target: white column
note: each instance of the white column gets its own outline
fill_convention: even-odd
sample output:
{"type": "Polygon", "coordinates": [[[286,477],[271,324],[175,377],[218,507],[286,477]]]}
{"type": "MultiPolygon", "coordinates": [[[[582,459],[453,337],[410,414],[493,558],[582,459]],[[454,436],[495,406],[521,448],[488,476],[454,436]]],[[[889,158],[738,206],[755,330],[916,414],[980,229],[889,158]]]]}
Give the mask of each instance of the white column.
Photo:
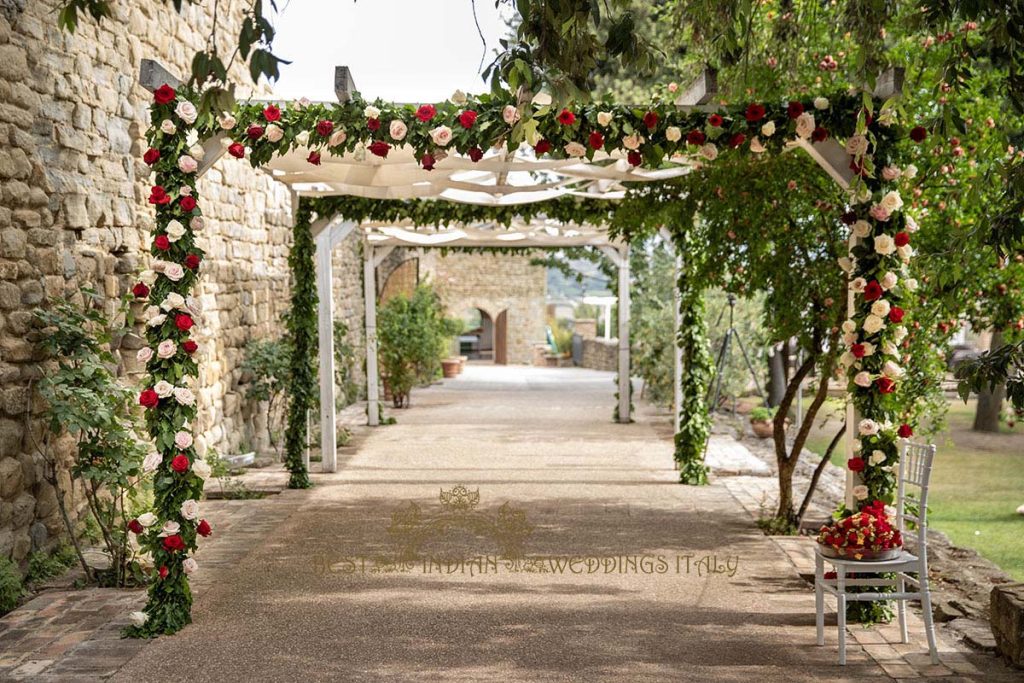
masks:
{"type": "Polygon", "coordinates": [[[369,244],[364,244],[364,288],[365,310],[366,346],[367,400],[368,426],[379,426],[379,392],[377,358],[376,305],[376,293],[374,247],[369,244]]]}
{"type": "Polygon", "coordinates": [[[316,243],[319,361],[321,435],[321,467],[323,472],[335,472],[336,466],[335,371],[333,333],[332,257],[330,239],[330,230],[321,230],[315,237],[316,243]]]}
{"type": "Polygon", "coordinates": [[[607,303],[603,305],[604,331],[604,338],[606,341],[611,339],[611,317],[612,303],[607,303]]]}
{"type": "MultiPolygon", "coordinates": [[[[848,389],[844,390],[846,426],[844,437],[844,448],[847,461],[854,456],[854,442],[857,437],[857,424],[858,418],[848,389]]],[[[845,502],[846,509],[855,510],[853,491],[855,484],[855,473],[845,467],[846,473],[845,502]]],[[[848,318],[852,319],[856,311],[855,294],[852,289],[848,288],[847,301],[847,310],[848,318]]],[[[849,240],[850,251],[858,243],[859,239],[851,232],[849,240]]]]}
{"type": "Polygon", "coordinates": [[[629,248],[627,244],[621,248],[618,266],[618,362],[619,422],[624,423],[630,422],[630,336],[629,332],[630,312],[630,297],[629,248]]]}
{"type": "MultiPolygon", "coordinates": [[[[682,349],[679,343],[678,337],[681,320],[681,295],[678,284],[682,266],[682,256],[676,252],[674,266],[673,297],[673,331],[672,335],[673,345],[673,418],[674,434],[678,433],[680,429],[681,418],[680,414],[682,397],[682,349]]],[[[675,251],[675,245],[670,241],[669,246],[675,251]]]]}

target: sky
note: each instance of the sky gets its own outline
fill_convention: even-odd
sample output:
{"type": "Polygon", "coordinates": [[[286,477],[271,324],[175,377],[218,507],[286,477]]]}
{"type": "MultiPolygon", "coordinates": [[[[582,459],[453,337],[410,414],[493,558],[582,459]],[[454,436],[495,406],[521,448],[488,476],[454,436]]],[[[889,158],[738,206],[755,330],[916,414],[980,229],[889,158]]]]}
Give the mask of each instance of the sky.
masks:
{"type": "MultiPolygon", "coordinates": [[[[333,85],[334,66],[349,66],[358,90],[366,98],[412,103],[446,100],[457,88],[469,93],[485,92],[489,87],[479,77],[481,59],[484,49],[474,21],[471,0],[278,0],[279,14],[274,21],[277,33],[274,43],[274,54],[293,63],[281,66],[281,77],[273,86],[275,98],[335,101],[333,85]]],[[[476,0],[476,12],[487,43],[485,66],[493,59],[494,50],[507,30],[493,0],[476,0]]]]}

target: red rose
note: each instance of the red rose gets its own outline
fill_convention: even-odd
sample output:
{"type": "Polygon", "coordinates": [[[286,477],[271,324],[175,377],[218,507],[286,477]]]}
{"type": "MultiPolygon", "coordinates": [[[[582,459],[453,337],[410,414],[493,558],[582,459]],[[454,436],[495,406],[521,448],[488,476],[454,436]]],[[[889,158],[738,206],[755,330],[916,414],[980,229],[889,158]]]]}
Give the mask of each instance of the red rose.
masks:
{"type": "Polygon", "coordinates": [[[657,126],[659,119],[657,112],[649,111],[644,114],[643,118],[643,122],[645,126],[648,130],[652,130],[657,126]]]}
{"type": "Polygon", "coordinates": [[[334,126],[332,122],[328,120],[320,120],[316,126],[316,130],[319,135],[323,137],[328,137],[333,131],[334,126]]]}
{"type": "Polygon", "coordinates": [[[244,158],[245,154],[245,148],[242,144],[238,142],[234,142],[228,147],[228,151],[230,155],[234,157],[239,159],[244,158]]]}
{"type": "Polygon", "coordinates": [[[191,316],[184,313],[179,313],[174,320],[177,328],[182,331],[187,331],[193,327],[194,322],[191,316]]]}
{"type": "Polygon", "coordinates": [[[854,472],[861,472],[865,469],[866,463],[862,458],[858,457],[854,457],[848,460],[847,465],[848,469],[854,472]]]}
{"type": "Polygon", "coordinates": [[[144,162],[148,165],[152,165],[156,163],[160,158],[160,151],[154,148],[150,148],[144,153],[143,158],[144,162]]]}
{"type": "Polygon", "coordinates": [[[877,281],[871,280],[865,287],[863,295],[866,301],[874,301],[880,298],[883,294],[883,290],[877,281]]]}
{"type": "Polygon", "coordinates": [[[152,408],[158,405],[160,399],[156,392],[150,388],[142,391],[139,397],[139,403],[146,408],[152,408]]]}
{"type": "Polygon", "coordinates": [[[281,110],[275,105],[271,104],[266,107],[263,112],[264,117],[266,121],[271,122],[275,122],[280,120],[281,114],[281,110]]]}
{"type": "Polygon", "coordinates": [[[721,127],[723,123],[723,118],[717,114],[713,114],[708,117],[707,123],[714,127],[721,127]]]}
{"type": "Polygon", "coordinates": [[[144,528],[142,524],[137,519],[133,519],[128,523],[127,527],[130,532],[137,535],[144,532],[144,528]]]}
{"type": "Polygon", "coordinates": [[[753,123],[759,121],[765,116],[766,110],[762,104],[756,103],[751,103],[747,108],[745,115],[747,121],[753,123]]]}
{"type": "Polygon", "coordinates": [[[169,574],[169,569],[165,566],[161,566],[158,571],[159,576],[161,579],[165,579],[169,574]]]}
{"type": "Polygon", "coordinates": [[[132,292],[135,297],[139,298],[143,298],[148,296],[150,290],[148,286],[141,282],[139,282],[133,287],[132,292]]]}
{"type": "Polygon", "coordinates": [[[889,321],[895,324],[901,323],[904,317],[905,313],[903,309],[897,306],[892,306],[890,309],[888,316],[889,321]]]}
{"type": "Polygon", "coordinates": [[[856,358],[864,358],[866,351],[864,345],[860,343],[855,343],[857,344],[852,345],[850,349],[852,354],[856,358]]]}
{"type": "Polygon", "coordinates": [[[187,455],[180,453],[174,457],[171,462],[171,469],[178,473],[183,473],[188,471],[190,465],[187,455]]]}
{"type": "Polygon", "coordinates": [[[201,261],[200,257],[196,254],[188,254],[184,260],[184,266],[194,271],[199,267],[201,261]]]}
{"type": "Polygon", "coordinates": [[[474,146],[467,151],[467,154],[474,163],[479,161],[483,156],[483,152],[480,147],[474,146]]]}
{"type": "Polygon", "coordinates": [[[263,135],[264,131],[263,127],[259,125],[253,124],[247,129],[246,134],[250,139],[255,140],[259,138],[263,135]]]}
{"type": "Polygon", "coordinates": [[[603,148],[605,142],[604,137],[599,131],[594,131],[590,133],[588,142],[590,147],[595,150],[603,148]]]}
{"type": "Polygon", "coordinates": [[[204,519],[198,523],[196,530],[197,534],[204,537],[208,537],[212,533],[212,529],[209,523],[204,519]]]}
{"type": "Polygon", "coordinates": [[[458,119],[460,124],[463,128],[468,129],[474,125],[478,115],[476,111],[470,110],[465,110],[459,115],[458,119]]]}
{"type": "Polygon", "coordinates": [[[436,115],[437,111],[435,106],[431,104],[424,104],[418,108],[415,115],[422,122],[427,122],[433,119],[436,115]]]}
{"type": "Polygon", "coordinates": [[[907,245],[910,241],[910,234],[904,231],[900,231],[894,235],[894,242],[897,247],[902,247],[907,245]]]}
{"type": "Polygon", "coordinates": [[[692,145],[703,145],[706,140],[706,136],[705,133],[699,130],[692,130],[687,136],[687,142],[692,145]]]}
{"type": "Polygon", "coordinates": [[[375,141],[368,146],[368,150],[373,154],[379,157],[386,158],[391,147],[386,142],[380,141],[375,141]]]}
{"type": "Polygon", "coordinates": [[[379,118],[373,118],[367,120],[367,127],[371,132],[375,132],[379,130],[381,126],[381,122],[379,118]]]}
{"type": "Polygon", "coordinates": [[[904,423],[898,429],[898,436],[902,438],[910,438],[913,434],[913,430],[911,426],[904,423]]]}
{"type": "Polygon", "coordinates": [[[170,246],[169,238],[165,235],[158,235],[154,240],[154,246],[158,249],[164,251],[169,250],[170,246]]]}
{"type": "Polygon", "coordinates": [[[151,194],[149,198],[149,203],[156,205],[163,205],[168,204],[171,200],[170,196],[168,195],[163,187],[159,185],[156,185],[151,187],[151,194]]]}
{"type": "Polygon", "coordinates": [[[185,546],[183,539],[179,534],[174,534],[163,538],[162,544],[164,549],[169,552],[174,552],[184,550],[185,546]]]}
{"type": "Polygon", "coordinates": [[[854,211],[849,211],[841,214],[841,222],[844,224],[849,226],[854,224],[857,220],[857,213],[854,211]]]}
{"type": "Polygon", "coordinates": [[[197,343],[193,340],[190,339],[183,342],[182,347],[186,353],[191,354],[195,352],[198,348],[197,343]]]}
{"type": "Polygon", "coordinates": [[[429,153],[424,153],[420,160],[422,168],[428,171],[433,170],[435,165],[436,161],[433,155],[429,153]]]}
{"type": "Polygon", "coordinates": [[[180,198],[179,203],[180,207],[184,212],[188,213],[193,211],[196,207],[196,200],[193,196],[189,195],[180,198]]]}
{"type": "Polygon", "coordinates": [[[798,101],[790,101],[787,106],[787,113],[790,119],[796,119],[805,112],[804,105],[798,101]]]}
{"type": "Polygon", "coordinates": [[[895,383],[891,378],[882,376],[874,382],[880,394],[889,394],[895,392],[895,383]]]}
{"type": "Polygon", "coordinates": [[[558,114],[557,119],[559,123],[569,126],[574,124],[576,120],[575,114],[567,109],[564,109],[558,114]]]}
{"type": "Polygon", "coordinates": [[[170,86],[165,83],[154,91],[154,101],[158,104],[163,105],[168,104],[176,98],[176,91],[170,86]]]}
{"type": "Polygon", "coordinates": [[[927,130],[922,126],[915,126],[911,131],[909,135],[912,140],[916,143],[921,143],[927,138],[928,134],[927,130]]]}
{"type": "Polygon", "coordinates": [[[627,159],[629,163],[633,166],[640,166],[643,160],[642,154],[638,151],[634,150],[627,153],[627,159]]]}
{"type": "Polygon", "coordinates": [[[738,148],[745,142],[746,138],[745,134],[741,133],[736,133],[729,139],[729,143],[730,147],[734,148],[738,148]]]}
{"type": "Polygon", "coordinates": [[[307,160],[310,164],[318,166],[321,164],[321,156],[320,152],[316,151],[311,151],[307,158],[307,160]]]}
{"type": "Polygon", "coordinates": [[[534,145],[534,150],[536,155],[539,156],[550,151],[552,146],[550,142],[546,139],[542,139],[534,145]]]}
{"type": "Polygon", "coordinates": [[[828,130],[823,127],[819,126],[814,129],[812,133],[811,138],[813,142],[821,142],[826,140],[829,136],[828,130]]]}

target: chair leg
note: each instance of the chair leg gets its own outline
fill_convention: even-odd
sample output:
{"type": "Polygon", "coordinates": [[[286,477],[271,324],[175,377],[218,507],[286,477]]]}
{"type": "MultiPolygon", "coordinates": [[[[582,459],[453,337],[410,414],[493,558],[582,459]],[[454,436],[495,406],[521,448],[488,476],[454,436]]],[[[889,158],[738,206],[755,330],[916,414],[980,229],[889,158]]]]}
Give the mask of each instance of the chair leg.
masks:
{"type": "Polygon", "coordinates": [[[816,632],[816,641],[818,646],[824,646],[824,590],[823,586],[824,576],[824,564],[823,559],[820,554],[816,554],[815,585],[816,632]]]}
{"type": "Polygon", "coordinates": [[[931,660],[933,664],[939,664],[940,662],[938,655],[931,602],[930,589],[928,582],[927,569],[923,567],[919,577],[920,584],[922,613],[931,660]]]}
{"type": "Polygon", "coordinates": [[[839,659],[839,665],[846,665],[846,583],[845,568],[841,566],[837,566],[837,611],[838,633],[839,659]]]}
{"type": "MultiPolygon", "coordinates": [[[[897,609],[898,621],[901,637],[901,643],[909,643],[908,630],[906,616],[906,600],[901,599],[897,601],[897,609]]],[[[897,592],[902,593],[906,593],[906,581],[903,573],[897,574],[897,592]]]]}

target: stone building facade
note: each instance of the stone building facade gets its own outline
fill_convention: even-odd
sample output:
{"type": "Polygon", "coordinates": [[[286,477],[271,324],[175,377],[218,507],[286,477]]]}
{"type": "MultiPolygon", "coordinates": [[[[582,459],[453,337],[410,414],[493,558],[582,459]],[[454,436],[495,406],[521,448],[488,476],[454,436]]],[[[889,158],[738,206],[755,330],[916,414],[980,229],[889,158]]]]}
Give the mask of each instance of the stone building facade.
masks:
{"type": "MultiPolygon", "coordinates": [[[[45,371],[32,340],[32,310],[54,296],[80,297],[81,288],[91,287],[112,301],[128,290],[148,260],[149,233],[155,218],[148,204],[148,169],[141,161],[151,95],[137,84],[140,59],[156,59],[173,73],[187,74],[190,55],[205,42],[212,26],[211,3],[187,4],[180,15],[162,0],[111,3],[114,17],[99,26],[84,16],[74,36],[61,32],[56,26],[56,0],[0,1],[0,555],[21,561],[35,548],[51,545],[62,532],[54,490],[43,478],[43,463],[33,446],[42,430],[38,401],[31,400],[30,383],[45,371]]],[[[223,157],[198,184],[207,221],[201,246],[207,251],[198,292],[205,311],[198,330],[200,374],[196,388],[200,406],[197,445],[226,454],[260,444],[260,408],[246,401],[241,363],[249,340],[279,337],[289,298],[288,253],[294,207],[286,188],[237,160],[223,157]]],[[[357,235],[335,252],[336,315],[347,322],[352,343],[362,346],[361,265],[357,235]]],[[[132,381],[140,369],[134,358],[142,339],[129,334],[117,349],[126,383],[132,381]]],[[[237,34],[240,5],[222,3],[218,23],[223,41],[237,34]]],[[[237,84],[250,82],[241,67],[232,75],[237,84]]],[[[70,490],[68,472],[62,472],[63,491],[70,490]]]]}

